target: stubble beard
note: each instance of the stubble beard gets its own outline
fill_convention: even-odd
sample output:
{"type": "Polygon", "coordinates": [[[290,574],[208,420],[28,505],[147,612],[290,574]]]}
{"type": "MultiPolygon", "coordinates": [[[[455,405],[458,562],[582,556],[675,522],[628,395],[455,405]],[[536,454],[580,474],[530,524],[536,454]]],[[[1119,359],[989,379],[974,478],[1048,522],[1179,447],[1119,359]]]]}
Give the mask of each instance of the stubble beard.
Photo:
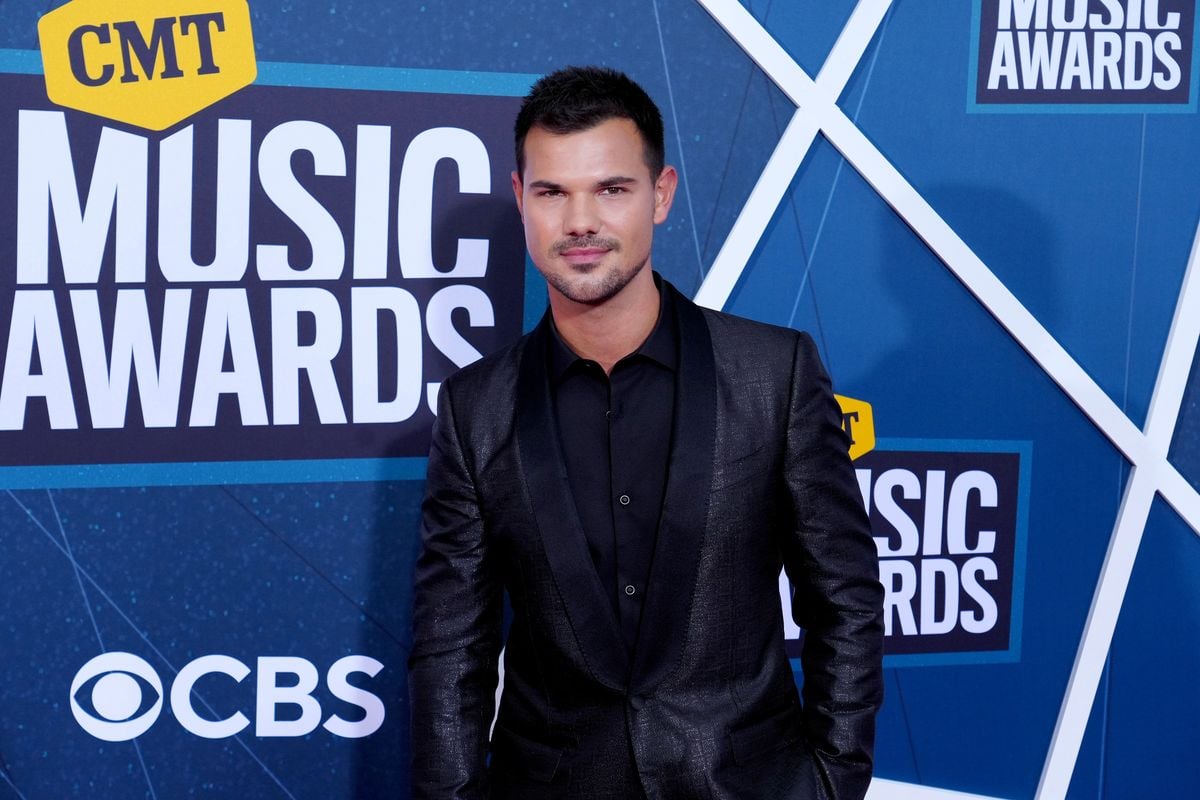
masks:
{"type": "MultiPolygon", "coordinates": [[[[565,274],[554,270],[539,270],[552,288],[571,301],[588,305],[599,305],[620,293],[645,267],[649,260],[648,252],[636,264],[630,265],[620,261],[607,268],[600,266],[600,261],[569,265],[570,272],[565,274]]],[[[575,247],[604,246],[609,250],[605,255],[619,255],[622,247],[616,239],[597,240],[569,240],[556,243],[551,252],[551,258],[555,258],[568,249],[575,247]]]]}

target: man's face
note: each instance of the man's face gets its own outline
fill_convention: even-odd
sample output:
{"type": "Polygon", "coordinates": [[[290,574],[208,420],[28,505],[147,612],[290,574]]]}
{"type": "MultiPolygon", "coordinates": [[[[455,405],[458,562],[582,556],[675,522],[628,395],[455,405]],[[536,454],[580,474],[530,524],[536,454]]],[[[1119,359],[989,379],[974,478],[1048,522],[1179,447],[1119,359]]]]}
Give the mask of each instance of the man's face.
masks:
{"type": "Polygon", "coordinates": [[[554,134],[536,126],[528,132],[524,145],[525,175],[512,174],[513,188],[524,225],[527,247],[532,259],[553,290],[573,302],[596,305],[616,295],[649,263],[654,225],[667,219],[677,180],[674,168],[666,167],[656,180],[644,160],[644,145],[635,123],[627,119],[614,117],[580,133],[554,134]]]}

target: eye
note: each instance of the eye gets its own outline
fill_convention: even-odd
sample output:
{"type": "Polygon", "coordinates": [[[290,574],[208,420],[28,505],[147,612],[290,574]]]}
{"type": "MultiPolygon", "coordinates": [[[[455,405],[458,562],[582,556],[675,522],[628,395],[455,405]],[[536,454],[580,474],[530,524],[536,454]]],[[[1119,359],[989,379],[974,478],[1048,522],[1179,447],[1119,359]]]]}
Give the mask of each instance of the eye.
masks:
{"type": "Polygon", "coordinates": [[[626,193],[627,189],[621,186],[609,186],[602,188],[600,193],[605,196],[614,196],[626,193]]]}

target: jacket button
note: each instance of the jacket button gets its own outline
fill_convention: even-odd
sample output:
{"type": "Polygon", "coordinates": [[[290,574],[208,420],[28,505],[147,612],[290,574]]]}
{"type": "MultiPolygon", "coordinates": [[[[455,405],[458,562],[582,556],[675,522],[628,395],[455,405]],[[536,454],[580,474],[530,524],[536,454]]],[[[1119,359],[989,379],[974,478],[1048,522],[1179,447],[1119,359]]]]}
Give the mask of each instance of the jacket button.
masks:
{"type": "Polygon", "coordinates": [[[631,596],[636,593],[636,588],[631,584],[624,587],[625,594],[631,596]]]}
{"type": "Polygon", "coordinates": [[[626,506],[630,503],[630,498],[627,494],[623,494],[618,498],[621,505],[626,506]]]}

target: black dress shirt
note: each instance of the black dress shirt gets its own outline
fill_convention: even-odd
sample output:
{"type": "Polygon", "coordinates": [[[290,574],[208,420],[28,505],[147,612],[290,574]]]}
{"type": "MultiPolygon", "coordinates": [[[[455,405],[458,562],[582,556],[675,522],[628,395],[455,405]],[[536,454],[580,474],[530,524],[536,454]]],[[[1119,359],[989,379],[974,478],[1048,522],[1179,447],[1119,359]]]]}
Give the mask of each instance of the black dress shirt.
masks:
{"type": "Polygon", "coordinates": [[[678,360],[678,335],[669,293],[660,292],[660,314],[654,330],[636,351],[617,362],[608,376],[597,362],[577,356],[555,332],[550,354],[550,372],[554,394],[554,406],[572,495],[594,564],[610,599],[625,639],[631,650],[636,640],[662,510],[674,413],[675,383],[678,360]]]}

